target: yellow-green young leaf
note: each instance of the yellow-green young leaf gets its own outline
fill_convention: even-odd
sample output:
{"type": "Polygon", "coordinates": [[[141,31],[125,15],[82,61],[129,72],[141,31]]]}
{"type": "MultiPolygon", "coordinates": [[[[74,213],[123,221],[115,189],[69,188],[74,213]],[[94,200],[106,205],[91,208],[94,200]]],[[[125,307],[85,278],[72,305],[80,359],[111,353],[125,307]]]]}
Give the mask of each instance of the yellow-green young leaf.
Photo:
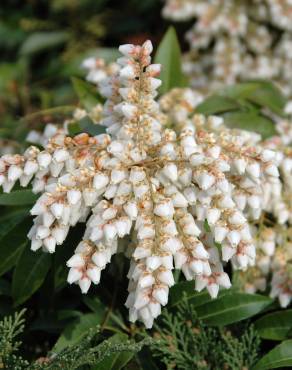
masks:
{"type": "Polygon", "coordinates": [[[182,72],[181,61],[181,53],[180,48],[175,29],[172,27],[170,27],[163,38],[157,50],[154,60],[154,62],[162,65],[162,69],[161,71],[160,78],[162,81],[162,85],[159,89],[159,93],[163,94],[167,92],[171,89],[175,87],[180,87],[185,86],[185,77],[182,72]]]}
{"type": "Polygon", "coordinates": [[[87,110],[89,111],[98,104],[104,102],[104,100],[99,94],[97,91],[96,87],[90,83],[76,77],[72,77],[73,88],[80,100],[81,105],[87,110]]]}
{"type": "Polygon", "coordinates": [[[17,265],[14,271],[12,282],[12,296],[14,301],[14,305],[16,306],[21,304],[31,297],[31,295],[37,291],[44,281],[49,270],[51,265],[51,255],[42,251],[32,252],[28,247],[24,249],[17,262],[17,265]]]}
{"type": "Polygon", "coordinates": [[[217,326],[228,325],[251,317],[259,313],[273,302],[270,298],[263,296],[254,294],[250,294],[231,292],[230,294],[226,294],[205,304],[199,305],[196,309],[199,318],[203,320],[208,324],[217,326]]]}
{"type": "Polygon", "coordinates": [[[53,48],[58,47],[63,44],[68,40],[70,36],[68,32],[62,31],[55,31],[53,32],[36,32],[28,36],[28,37],[22,45],[20,52],[21,55],[29,56],[29,55],[49,49],[53,48]]]}
{"type": "Polygon", "coordinates": [[[286,340],[277,346],[273,349],[267,354],[263,357],[261,359],[251,370],[264,370],[280,368],[292,368],[292,340],[286,340]]]}
{"type": "Polygon", "coordinates": [[[292,309],[288,310],[283,310],[265,315],[255,322],[255,327],[261,337],[265,339],[276,340],[283,340],[287,338],[291,332],[292,328],[292,309]]]}
{"type": "Polygon", "coordinates": [[[240,110],[241,106],[236,100],[230,97],[227,97],[219,95],[213,95],[209,97],[196,107],[196,113],[200,113],[206,115],[210,115],[219,114],[235,110],[240,110]]]}
{"type": "Polygon", "coordinates": [[[26,248],[28,243],[27,234],[28,230],[31,225],[31,220],[27,217],[24,221],[20,222],[3,237],[1,238],[0,243],[0,275],[2,275],[9,270],[16,264],[18,259],[24,248],[26,248]]]}
{"type": "Polygon", "coordinates": [[[231,128],[236,128],[255,132],[260,134],[265,139],[270,137],[276,134],[275,126],[273,121],[269,118],[264,116],[259,113],[255,112],[228,112],[223,115],[225,124],[231,128]]]}
{"type": "Polygon", "coordinates": [[[40,195],[33,194],[31,190],[17,190],[10,193],[4,193],[0,194],[0,205],[10,206],[14,206],[29,205],[35,203],[35,202],[39,196],[40,195]]]}
{"type": "Polygon", "coordinates": [[[105,310],[100,314],[96,313],[92,313],[83,315],[65,328],[63,332],[60,336],[55,345],[53,349],[54,352],[59,352],[69,345],[73,345],[78,343],[87,333],[88,335],[88,330],[95,327],[101,323],[104,316],[105,310]]]}

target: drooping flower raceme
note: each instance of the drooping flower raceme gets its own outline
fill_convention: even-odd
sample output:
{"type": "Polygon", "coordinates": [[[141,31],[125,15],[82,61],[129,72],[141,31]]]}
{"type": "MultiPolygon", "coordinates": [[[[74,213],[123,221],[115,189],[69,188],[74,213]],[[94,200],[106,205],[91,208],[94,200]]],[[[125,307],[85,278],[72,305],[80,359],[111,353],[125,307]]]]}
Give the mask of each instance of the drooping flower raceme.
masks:
{"type": "Polygon", "coordinates": [[[240,1],[232,0],[167,0],[162,14],[165,18],[177,21],[195,20],[193,27],[185,34],[190,46],[190,52],[185,55],[184,69],[186,73],[192,77],[192,83],[194,87],[199,88],[204,92],[208,92],[225,85],[234,83],[240,80],[260,78],[272,79],[280,84],[286,94],[291,96],[291,87],[287,81],[291,81],[292,46],[292,5],[290,0],[244,0],[240,1]]]}
{"type": "Polygon", "coordinates": [[[17,181],[24,187],[31,182],[33,191],[41,194],[31,211],[34,217],[34,224],[29,233],[32,250],[42,249],[51,253],[63,243],[71,227],[78,222],[86,222],[86,231],[74,254],[66,263],[69,268],[68,283],[78,283],[82,292],[86,293],[92,284],[99,284],[101,273],[118,249],[120,239],[130,234],[132,242],[125,252],[130,258],[128,297],[125,305],[129,308],[131,321],[141,320],[149,329],[168,300],[169,288],[174,284],[173,269],[181,269],[187,280],[194,280],[198,292],[206,288],[212,297],[216,297],[220,287],[229,288],[231,284],[228,275],[224,270],[224,264],[230,260],[235,268],[242,269],[254,265],[256,256],[254,241],[248,221],[258,219],[264,210],[265,186],[279,186],[280,181],[275,152],[255,143],[251,145],[245,133],[225,128],[222,118],[218,117],[197,115],[181,124],[178,132],[166,127],[167,119],[156,100],[157,90],[161,83],[159,79],[160,65],[151,63],[152,44],[147,40],[142,46],[122,45],[119,49],[123,56],[116,61],[119,65],[117,75],[100,80],[100,91],[107,99],[103,109],[103,118],[100,123],[106,127],[107,133],[92,137],[85,133],[71,137],[61,130],[51,137],[43,150],[33,147],[28,148],[23,155],[7,155],[0,158],[0,182],[4,191],[9,192],[17,181]]]}

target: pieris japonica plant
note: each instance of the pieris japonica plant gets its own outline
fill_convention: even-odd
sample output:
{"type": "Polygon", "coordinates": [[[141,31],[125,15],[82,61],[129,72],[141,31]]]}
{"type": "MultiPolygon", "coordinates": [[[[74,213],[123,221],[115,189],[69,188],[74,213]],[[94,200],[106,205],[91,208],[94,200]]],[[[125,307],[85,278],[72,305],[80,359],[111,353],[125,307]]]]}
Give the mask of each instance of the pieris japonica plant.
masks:
{"type": "MultiPolygon", "coordinates": [[[[120,252],[130,258],[128,297],[125,303],[129,310],[131,321],[141,320],[149,329],[168,301],[169,288],[175,284],[174,269],[182,270],[186,280],[194,280],[196,291],[207,289],[212,298],[216,297],[220,288],[230,289],[231,283],[225,266],[230,261],[234,269],[243,270],[255,265],[257,236],[253,230],[267,213],[274,213],[280,224],[286,224],[291,215],[285,200],[291,184],[291,153],[281,152],[278,146],[262,142],[258,134],[226,128],[222,117],[197,114],[174,115],[179,119],[179,125],[169,125],[170,114],[167,105],[167,96],[157,99],[157,90],[161,84],[159,77],[161,65],[151,63],[152,43],[148,40],[141,46],[128,44],[120,46],[121,56],[110,76],[98,78],[100,92],[106,100],[103,106],[98,108],[97,125],[106,127],[106,133],[92,136],[84,132],[71,137],[66,128],[57,128],[51,125],[45,132],[46,139],[37,138],[43,147],[31,146],[21,155],[3,155],[0,160],[0,182],[4,192],[10,192],[17,182],[24,187],[30,184],[39,197],[31,211],[35,221],[28,234],[33,252],[41,249],[46,253],[53,253],[65,240],[71,228],[79,222],[86,222],[86,231],[68,262],[68,284],[79,284],[82,293],[87,293],[91,285],[99,283],[102,272],[111,261],[113,255],[120,252]],[[280,181],[279,172],[284,169],[284,180],[280,181]],[[118,243],[126,237],[129,243],[118,243]]],[[[193,90],[185,90],[184,96],[194,108],[200,99],[193,90]]]]}
{"type": "Polygon", "coordinates": [[[265,78],[275,80],[284,90],[287,94],[291,96],[291,55],[292,8],[291,1],[287,0],[240,1],[232,0],[166,0],[162,14],[166,18],[178,22],[194,20],[194,26],[187,32],[186,38],[190,46],[190,50],[185,57],[184,69],[191,78],[193,86],[199,88],[204,92],[216,89],[225,85],[252,78],[265,78]]]}

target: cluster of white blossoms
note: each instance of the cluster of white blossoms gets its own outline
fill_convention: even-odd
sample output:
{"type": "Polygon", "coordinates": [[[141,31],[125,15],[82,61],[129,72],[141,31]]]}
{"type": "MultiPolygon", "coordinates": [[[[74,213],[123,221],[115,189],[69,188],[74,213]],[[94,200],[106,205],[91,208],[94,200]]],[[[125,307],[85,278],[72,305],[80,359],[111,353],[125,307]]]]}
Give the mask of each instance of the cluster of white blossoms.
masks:
{"type": "Polygon", "coordinates": [[[114,62],[108,63],[103,59],[98,57],[94,57],[92,56],[87,58],[82,62],[81,67],[87,72],[86,79],[87,80],[95,84],[98,84],[105,80],[110,76],[112,76],[117,73],[120,68],[119,64],[118,64],[114,62]]]}
{"type": "Polygon", "coordinates": [[[292,79],[292,4],[290,0],[245,0],[241,1],[233,0],[167,0],[163,12],[163,16],[174,21],[183,21],[195,19],[194,27],[186,33],[186,38],[190,45],[190,51],[185,56],[184,68],[186,73],[191,76],[193,86],[207,92],[226,84],[231,84],[241,80],[252,78],[264,78],[276,80],[288,96],[292,94],[291,87],[288,81],[292,79]]]}
{"type": "MultiPolygon", "coordinates": [[[[119,49],[123,56],[116,61],[119,65],[117,74],[101,80],[99,90],[107,99],[103,108],[103,117],[100,123],[106,127],[106,133],[92,137],[85,133],[71,137],[63,130],[57,130],[44,146],[43,150],[33,147],[28,148],[23,155],[5,155],[0,158],[0,182],[5,192],[9,192],[17,181],[24,187],[31,183],[33,191],[41,194],[30,213],[36,217],[29,234],[32,250],[42,249],[51,253],[64,241],[71,227],[78,222],[86,222],[86,228],[83,239],[78,245],[73,256],[66,262],[69,268],[68,283],[77,283],[85,294],[92,284],[99,284],[101,272],[111,260],[112,256],[119,251],[130,257],[129,284],[129,295],[125,305],[129,308],[131,321],[141,320],[149,329],[168,300],[169,288],[174,284],[173,269],[181,269],[186,279],[195,281],[195,288],[199,291],[206,288],[212,297],[216,297],[220,287],[227,288],[231,286],[229,275],[223,270],[229,260],[235,269],[244,270],[255,264],[256,250],[251,224],[257,222],[270,204],[267,200],[266,189],[277,189],[281,187],[278,168],[279,160],[276,152],[259,144],[257,135],[226,128],[222,118],[214,116],[207,117],[197,114],[190,118],[177,114],[174,106],[171,115],[179,121],[179,130],[167,129],[168,116],[162,111],[167,109],[167,99],[161,99],[160,104],[155,99],[161,82],[158,78],[161,66],[151,63],[152,44],[147,40],[142,46],[122,45],[119,49]],[[124,251],[118,241],[129,234],[131,242],[124,251]]],[[[193,92],[187,90],[180,101],[188,113],[200,98],[193,92]]]]}

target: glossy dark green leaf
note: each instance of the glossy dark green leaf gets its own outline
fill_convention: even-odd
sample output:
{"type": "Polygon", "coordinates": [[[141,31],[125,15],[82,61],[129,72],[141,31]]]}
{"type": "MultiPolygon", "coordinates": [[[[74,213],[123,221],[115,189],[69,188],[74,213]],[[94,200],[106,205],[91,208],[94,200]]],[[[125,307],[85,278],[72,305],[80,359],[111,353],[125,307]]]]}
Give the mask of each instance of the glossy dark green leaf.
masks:
{"type": "Polygon", "coordinates": [[[10,193],[4,193],[0,194],[0,205],[11,206],[15,206],[30,205],[34,203],[38,199],[39,195],[34,194],[31,190],[17,190],[10,193]]]}
{"type": "Polygon", "coordinates": [[[255,327],[261,337],[265,339],[276,340],[282,340],[287,339],[287,337],[292,328],[292,309],[288,310],[283,310],[276,312],[271,313],[266,315],[255,322],[255,327]]]}
{"type": "Polygon", "coordinates": [[[8,281],[3,278],[1,278],[0,281],[0,295],[2,295],[9,296],[10,294],[11,289],[11,285],[8,281]]]}
{"type": "Polygon", "coordinates": [[[274,348],[267,354],[263,357],[260,360],[251,370],[264,370],[280,368],[292,368],[292,340],[286,340],[274,348]]]}
{"type": "Polygon", "coordinates": [[[19,224],[28,216],[29,216],[29,212],[28,209],[18,209],[18,210],[10,212],[8,212],[2,216],[0,218],[0,240],[13,229],[19,224]]]}
{"type": "Polygon", "coordinates": [[[172,27],[170,27],[163,38],[157,50],[154,61],[156,63],[160,63],[162,67],[160,78],[162,81],[162,85],[159,90],[160,93],[163,94],[167,92],[171,89],[175,87],[181,87],[185,85],[185,78],[182,72],[181,61],[181,55],[180,46],[177,37],[175,29],[172,27]]]}
{"type": "Polygon", "coordinates": [[[230,112],[224,114],[224,122],[228,127],[241,129],[256,132],[261,134],[264,139],[272,136],[276,134],[275,126],[273,121],[269,118],[254,112],[230,112]]]}
{"type": "Polygon", "coordinates": [[[14,271],[12,282],[12,294],[14,301],[14,305],[16,306],[26,301],[31,295],[37,291],[44,281],[48,271],[49,271],[51,264],[51,255],[47,253],[40,251],[36,252],[32,252],[29,247],[25,247],[17,262],[17,265],[14,271]]]}
{"type": "Polygon", "coordinates": [[[68,32],[62,31],[55,31],[51,32],[35,32],[28,36],[28,37],[22,45],[20,50],[20,54],[23,55],[28,56],[32,54],[37,53],[49,49],[57,47],[63,44],[67,41],[70,36],[68,32]]]}
{"type": "Polygon", "coordinates": [[[209,324],[219,326],[231,324],[251,317],[257,314],[273,302],[270,298],[263,296],[254,294],[250,294],[231,292],[230,294],[226,294],[205,304],[199,305],[196,309],[199,318],[200,318],[209,324]]]}
{"type": "Polygon", "coordinates": [[[87,334],[89,329],[101,324],[104,315],[99,315],[96,313],[91,313],[89,314],[85,314],[80,317],[66,327],[63,332],[60,336],[55,345],[53,349],[55,352],[59,352],[69,345],[73,345],[79,342],[83,337],[83,336],[87,334]]]}
{"type": "Polygon", "coordinates": [[[196,107],[196,113],[200,113],[206,115],[213,115],[240,109],[240,104],[234,99],[230,97],[227,97],[219,95],[212,95],[204,100],[203,102],[196,107]]]}
{"type": "Polygon", "coordinates": [[[27,233],[31,225],[31,220],[27,218],[17,225],[0,240],[0,275],[1,275],[10,270],[16,263],[18,259],[24,248],[26,248],[28,243],[27,233]]]}
{"type": "Polygon", "coordinates": [[[103,102],[104,100],[99,94],[96,87],[90,83],[76,77],[72,77],[72,79],[73,87],[76,93],[79,98],[81,104],[85,109],[90,111],[90,110],[98,104],[103,102]]]}

